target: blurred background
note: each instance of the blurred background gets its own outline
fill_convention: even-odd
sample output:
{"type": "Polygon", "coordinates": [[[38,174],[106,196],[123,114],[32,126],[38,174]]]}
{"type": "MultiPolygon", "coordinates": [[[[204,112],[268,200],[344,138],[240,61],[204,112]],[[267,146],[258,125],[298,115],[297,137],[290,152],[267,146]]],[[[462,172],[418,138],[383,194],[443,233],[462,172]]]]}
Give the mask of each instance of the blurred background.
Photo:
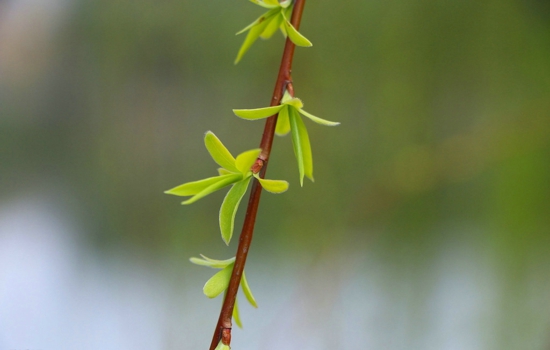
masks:
{"type": "MultiPolygon", "coordinates": [[[[550,349],[550,3],[542,0],[307,1],[300,31],[314,43],[313,49],[297,48],[293,70],[296,92],[310,113],[343,123],[332,129],[306,121],[312,142],[316,181],[300,187],[290,137],[276,139],[267,177],[290,180],[290,190],[282,196],[263,194],[246,273],[260,307],[256,311],[240,298],[244,330],[234,330],[233,349],[465,349],[550,349]]],[[[0,0],[0,349],[207,349],[222,300],[207,300],[201,286],[216,271],[190,264],[188,259],[201,253],[221,260],[235,255],[237,239],[227,248],[219,237],[217,215],[225,190],[183,207],[180,198],[163,195],[163,191],[188,181],[214,175],[217,167],[203,146],[203,134],[212,129],[235,155],[259,144],[263,123],[236,119],[230,109],[268,106],[284,42],[281,35],[254,45],[237,67],[232,64],[244,36],[233,35],[262,13],[262,9],[246,1],[0,0]]],[[[241,204],[236,231],[240,230],[245,207],[241,204]]]]}

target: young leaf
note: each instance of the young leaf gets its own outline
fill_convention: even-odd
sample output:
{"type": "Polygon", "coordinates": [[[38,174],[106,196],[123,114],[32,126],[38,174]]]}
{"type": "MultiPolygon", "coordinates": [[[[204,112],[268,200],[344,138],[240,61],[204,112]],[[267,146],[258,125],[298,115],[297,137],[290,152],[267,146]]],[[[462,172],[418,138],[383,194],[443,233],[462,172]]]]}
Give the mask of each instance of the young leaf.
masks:
{"type": "Polygon", "coordinates": [[[313,182],[313,172],[311,148],[307,131],[303,122],[295,109],[289,109],[289,118],[293,142],[293,146],[298,165],[300,176],[300,183],[302,187],[304,175],[311,179],[313,182]]]}
{"type": "Polygon", "coordinates": [[[251,290],[248,284],[244,270],[243,269],[243,274],[240,283],[242,289],[244,293],[246,298],[253,307],[257,308],[258,306],[253,295],[252,294],[251,290]]]}
{"type": "Polygon", "coordinates": [[[202,191],[213,184],[218,182],[221,180],[221,176],[215,176],[217,177],[212,177],[201,180],[186,183],[166,191],[163,193],[170,194],[180,196],[191,196],[196,194],[202,191]]]}
{"type": "Polygon", "coordinates": [[[270,22],[260,36],[263,39],[267,39],[271,38],[276,31],[280,28],[284,19],[282,15],[278,14],[271,19],[270,22]]]}
{"type": "Polygon", "coordinates": [[[227,289],[231,276],[234,264],[232,264],[227,266],[218,272],[209,279],[203,287],[203,291],[206,296],[210,298],[215,298],[220,294],[227,289]]]}
{"type": "Polygon", "coordinates": [[[275,131],[277,135],[282,136],[287,135],[290,131],[290,126],[288,114],[288,106],[284,106],[279,112],[277,120],[276,129],[275,131]]]}
{"type": "Polygon", "coordinates": [[[238,305],[238,301],[239,300],[235,299],[234,307],[233,310],[232,315],[235,322],[238,327],[242,329],[243,328],[240,316],[238,305]]]}
{"type": "Polygon", "coordinates": [[[235,172],[232,172],[226,169],[222,168],[218,168],[218,174],[221,175],[235,174],[235,172]]]}
{"type": "Polygon", "coordinates": [[[258,0],[249,0],[252,2],[256,4],[265,8],[275,8],[280,6],[277,0],[264,0],[266,1],[258,0]]]}
{"type": "Polygon", "coordinates": [[[230,174],[217,177],[220,179],[218,182],[212,184],[182,203],[183,205],[191,204],[204,197],[224,187],[241,180],[244,175],[240,174],[230,174]]]}
{"type": "Polygon", "coordinates": [[[269,192],[274,193],[276,194],[285,192],[288,189],[289,185],[287,181],[281,180],[277,180],[263,179],[261,178],[256,174],[253,175],[258,179],[261,184],[263,189],[269,192]]]}
{"type": "Polygon", "coordinates": [[[233,111],[235,115],[241,118],[250,120],[254,120],[266,118],[270,117],[278,113],[285,105],[277,105],[279,106],[274,106],[255,109],[234,109],[233,111]]]}
{"type": "Polygon", "coordinates": [[[291,106],[292,106],[297,109],[301,109],[303,106],[303,102],[298,98],[291,98],[284,103],[291,106]]]}
{"type": "Polygon", "coordinates": [[[238,172],[238,170],[235,166],[235,160],[231,153],[227,149],[219,139],[210,131],[208,131],[205,136],[205,145],[211,156],[217,164],[226,169],[230,171],[238,172]]]}
{"type": "Polygon", "coordinates": [[[236,59],[234,64],[237,64],[248,50],[263,32],[273,17],[277,13],[278,9],[275,8],[269,11],[253,23],[246,28],[237,33],[238,35],[249,28],[248,33],[239,51],[236,59]]]}
{"type": "Polygon", "coordinates": [[[221,340],[220,341],[216,347],[215,350],[230,350],[230,346],[228,345],[223,344],[221,340]]]}
{"type": "Polygon", "coordinates": [[[251,178],[250,178],[237,182],[228,192],[224,199],[220,209],[219,218],[221,234],[223,240],[228,246],[233,233],[235,216],[240,202],[246,191],[251,178]]]}
{"type": "Polygon", "coordinates": [[[285,27],[288,36],[295,45],[303,47],[311,47],[312,43],[304,36],[297,31],[288,20],[285,19],[283,23],[285,27]]]}
{"type": "Polygon", "coordinates": [[[242,153],[237,156],[236,161],[236,166],[242,174],[247,174],[258,157],[261,151],[261,149],[254,149],[242,153]]]}
{"type": "Polygon", "coordinates": [[[302,109],[299,109],[299,112],[303,115],[315,122],[322,125],[329,126],[335,126],[341,124],[338,122],[334,122],[323,119],[315,116],[309,113],[302,109]]]}
{"type": "Polygon", "coordinates": [[[235,257],[229,259],[223,260],[219,260],[211,259],[201,254],[202,259],[194,257],[190,258],[191,262],[198,265],[205,266],[213,268],[218,268],[222,269],[235,262],[235,257]]]}

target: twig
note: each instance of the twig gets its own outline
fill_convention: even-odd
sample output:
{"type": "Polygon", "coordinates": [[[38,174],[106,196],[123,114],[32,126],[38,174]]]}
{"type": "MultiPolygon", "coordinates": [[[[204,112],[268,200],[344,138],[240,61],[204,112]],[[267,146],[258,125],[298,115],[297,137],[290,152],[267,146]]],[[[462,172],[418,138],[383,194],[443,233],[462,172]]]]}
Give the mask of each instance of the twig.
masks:
{"type": "MultiPolygon", "coordinates": [[[[212,340],[210,350],[215,350],[220,340],[226,345],[230,345],[231,338],[232,316],[239,285],[246,261],[247,256],[253,236],[253,232],[262,189],[258,181],[254,178],[243,226],[239,240],[233,271],[212,340]]],[[[286,86],[291,83],[291,69],[295,46],[289,38],[287,38],[284,49],[278,75],[271,102],[271,106],[279,105],[284,93],[286,86]]],[[[255,165],[260,173],[260,177],[264,178],[271,150],[278,114],[268,118],[265,125],[260,145],[262,150],[257,162],[255,165]]],[[[298,31],[300,25],[303,9],[305,4],[305,0],[295,0],[294,7],[291,19],[291,23],[298,31]]]]}

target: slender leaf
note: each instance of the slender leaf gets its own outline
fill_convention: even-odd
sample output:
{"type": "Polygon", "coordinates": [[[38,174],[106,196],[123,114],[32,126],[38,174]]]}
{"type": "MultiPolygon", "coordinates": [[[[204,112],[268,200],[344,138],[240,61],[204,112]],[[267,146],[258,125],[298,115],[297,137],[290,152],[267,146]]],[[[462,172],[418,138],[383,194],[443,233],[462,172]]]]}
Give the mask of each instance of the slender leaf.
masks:
{"type": "Polygon", "coordinates": [[[270,117],[278,113],[284,106],[283,105],[274,106],[254,109],[234,109],[233,111],[235,115],[241,118],[251,120],[256,120],[270,117]]]}
{"type": "Polygon", "coordinates": [[[262,7],[267,8],[275,8],[280,6],[278,2],[274,3],[276,2],[269,0],[261,1],[263,0],[249,0],[252,2],[262,7]]]}
{"type": "Polygon", "coordinates": [[[238,302],[237,297],[235,300],[232,316],[237,326],[242,329],[243,328],[242,323],[240,318],[240,314],[238,304],[238,302]]]}
{"type": "Polygon", "coordinates": [[[217,268],[221,269],[235,262],[235,257],[229,259],[223,260],[219,260],[211,259],[201,254],[202,259],[194,257],[190,258],[191,262],[197,265],[205,266],[213,268],[217,268]]]}
{"type": "Polygon", "coordinates": [[[291,106],[292,106],[297,109],[299,109],[303,107],[303,102],[298,98],[291,98],[284,103],[291,106]]]}
{"type": "Polygon", "coordinates": [[[205,136],[205,145],[207,149],[211,156],[217,164],[226,169],[230,171],[239,172],[235,165],[235,160],[232,155],[215,134],[210,131],[208,131],[205,136]]]}
{"type": "Polygon", "coordinates": [[[218,272],[209,279],[203,287],[203,291],[206,296],[210,298],[215,298],[220,294],[227,289],[231,276],[234,264],[232,264],[227,266],[218,272]]]}
{"type": "Polygon", "coordinates": [[[231,239],[233,233],[235,216],[240,202],[246,191],[251,178],[251,177],[238,182],[229,190],[221,206],[219,216],[221,235],[224,242],[228,245],[231,239]]]}
{"type": "Polygon", "coordinates": [[[289,185],[287,181],[281,180],[276,180],[264,179],[260,178],[257,174],[253,175],[258,179],[261,184],[263,189],[269,192],[277,194],[282,193],[288,190],[289,185]]]}
{"type": "Polygon", "coordinates": [[[218,174],[221,175],[235,174],[235,172],[230,171],[224,168],[218,168],[218,174]]]}
{"type": "Polygon", "coordinates": [[[288,20],[285,19],[284,22],[285,28],[288,36],[295,45],[303,47],[311,47],[312,43],[304,36],[297,31],[288,20]]]}
{"type": "Polygon", "coordinates": [[[285,105],[279,112],[277,120],[276,130],[275,131],[277,135],[282,136],[287,135],[290,131],[290,126],[288,114],[288,109],[289,107],[285,105]]]}
{"type": "Polygon", "coordinates": [[[217,177],[221,180],[215,183],[214,183],[184,202],[181,203],[185,205],[191,204],[204,197],[222,188],[238,181],[242,179],[243,175],[239,173],[240,174],[230,174],[217,177]]]}
{"type": "Polygon", "coordinates": [[[218,182],[223,179],[220,175],[215,177],[212,177],[196,181],[183,184],[171,189],[164,192],[164,193],[179,196],[191,196],[196,194],[202,191],[213,184],[218,182]]]}
{"type": "Polygon", "coordinates": [[[221,340],[220,341],[216,347],[215,350],[230,350],[230,346],[228,345],[223,344],[221,340]]]}
{"type": "Polygon", "coordinates": [[[335,126],[341,124],[338,122],[334,122],[317,117],[309,113],[302,109],[299,109],[299,112],[303,115],[315,122],[322,125],[329,126],[335,126]]]}
{"type": "Polygon", "coordinates": [[[236,159],[236,166],[242,174],[247,174],[250,170],[250,169],[255,162],[259,155],[261,151],[261,149],[254,149],[252,150],[246,151],[238,155],[236,159]]]}
{"type": "Polygon", "coordinates": [[[275,15],[281,10],[278,9],[273,9],[263,14],[254,21],[247,26],[236,33],[236,35],[239,35],[247,31],[266,20],[275,15]]]}
{"type": "MultiPolygon", "coordinates": [[[[250,28],[246,37],[242,45],[239,50],[237,57],[234,62],[234,64],[237,64],[248,50],[258,38],[265,29],[269,23],[271,18],[276,14],[270,14],[271,12],[276,13],[279,9],[272,9],[265,14],[257,20],[257,23],[248,27],[250,28]]],[[[242,33],[246,28],[236,34],[242,33]]]]}
{"type": "Polygon", "coordinates": [[[289,119],[291,127],[291,133],[293,141],[293,146],[298,165],[300,177],[300,183],[302,187],[304,175],[309,177],[313,182],[312,173],[312,162],[311,149],[308,134],[301,118],[295,109],[289,109],[289,119]]]}
{"type": "Polygon", "coordinates": [[[276,31],[280,28],[284,19],[282,15],[282,14],[279,13],[272,18],[269,23],[261,34],[260,37],[263,39],[267,39],[271,38],[276,31]]]}
{"type": "Polygon", "coordinates": [[[254,307],[257,308],[258,306],[249,286],[246,277],[244,270],[243,269],[243,274],[240,283],[242,289],[248,302],[254,307]]]}

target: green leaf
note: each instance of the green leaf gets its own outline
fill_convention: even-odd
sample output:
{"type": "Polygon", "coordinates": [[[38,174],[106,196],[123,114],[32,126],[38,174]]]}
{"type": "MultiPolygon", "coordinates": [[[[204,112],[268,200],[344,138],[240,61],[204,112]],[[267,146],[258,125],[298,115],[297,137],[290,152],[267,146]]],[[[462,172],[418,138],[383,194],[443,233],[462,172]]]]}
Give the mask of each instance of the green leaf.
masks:
{"type": "Polygon", "coordinates": [[[302,187],[304,175],[313,180],[313,171],[311,147],[307,130],[301,118],[295,109],[289,109],[289,117],[294,150],[298,165],[300,176],[300,183],[302,187]]]}
{"type": "Polygon", "coordinates": [[[220,176],[215,176],[217,177],[212,177],[201,180],[186,183],[166,191],[163,193],[179,196],[191,196],[196,194],[202,191],[213,184],[218,182],[223,178],[220,176]]]}
{"type": "Polygon", "coordinates": [[[290,131],[290,126],[288,114],[288,109],[289,107],[285,105],[279,112],[277,120],[276,130],[275,131],[277,135],[282,136],[287,135],[290,131]]]}
{"type": "Polygon", "coordinates": [[[238,306],[238,301],[236,297],[233,310],[232,315],[235,322],[238,327],[242,329],[243,328],[241,320],[238,306]]]}
{"type": "Polygon", "coordinates": [[[228,345],[223,344],[221,340],[220,341],[216,347],[215,350],[230,350],[230,346],[228,345]]]}
{"type": "Polygon", "coordinates": [[[190,258],[191,262],[197,265],[205,266],[213,268],[217,268],[221,269],[226,267],[231,264],[235,262],[235,257],[229,259],[223,260],[219,260],[211,259],[201,254],[202,259],[194,257],[190,258]]]}
{"type": "Polygon", "coordinates": [[[221,180],[207,187],[186,201],[182,202],[183,205],[191,204],[204,197],[222,188],[238,181],[242,179],[243,175],[239,173],[240,174],[230,174],[217,177],[221,180]]]}
{"type": "Polygon", "coordinates": [[[236,34],[239,34],[249,29],[248,33],[239,51],[236,59],[234,64],[237,64],[248,50],[263,32],[269,23],[272,18],[279,10],[275,8],[263,15],[250,25],[236,34]]]}
{"type": "Polygon", "coordinates": [[[240,202],[246,191],[251,178],[251,177],[248,178],[236,183],[228,192],[224,199],[220,209],[219,218],[221,234],[223,240],[228,246],[233,233],[235,216],[240,202]]]}
{"type": "Polygon", "coordinates": [[[256,4],[265,8],[273,8],[280,7],[280,6],[277,0],[273,1],[274,0],[264,0],[266,1],[258,0],[249,0],[252,2],[256,4]]]}
{"type": "Polygon", "coordinates": [[[210,131],[208,131],[205,136],[205,145],[207,149],[211,156],[217,164],[226,169],[230,171],[239,172],[235,165],[235,160],[232,155],[215,134],[210,131]]]}
{"type": "Polygon", "coordinates": [[[243,274],[240,283],[242,289],[244,293],[246,298],[251,305],[256,308],[258,307],[254,297],[248,284],[244,270],[243,269],[243,274]]]}
{"type": "Polygon", "coordinates": [[[288,20],[285,19],[284,22],[285,28],[288,36],[295,45],[303,47],[311,47],[312,43],[304,36],[297,31],[288,20]]]}
{"type": "Polygon", "coordinates": [[[299,112],[303,115],[315,122],[322,125],[329,126],[335,126],[341,124],[338,122],[334,122],[323,119],[315,116],[307,112],[302,109],[299,109],[299,112]]]}
{"type": "Polygon", "coordinates": [[[263,179],[258,176],[258,174],[254,174],[254,176],[258,179],[261,184],[263,189],[269,192],[277,194],[285,192],[288,189],[289,185],[287,181],[281,180],[277,180],[263,179]]]}
{"type": "Polygon", "coordinates": [[[271,38],[276,31],[280,28],[284,19],[282,14],[280,13],[272,17],[269,23],[261,34],[260,37],[263,39],[267,39],[271,38]]]}
{"type": "Polygon", "coordinates": [[[218,168],[218,174],[221,176],[222,175],[235,174],[235,172],[232,172],[226,169],[222,168],[218,168]]]}
{"type": "Polygon", "coordinates": [[[284,103],[288,105],[289,105],[297,109],[301,109],[303,106],[303,102],[298,98],[291,98],[284,103]]]}
{"type": "Polygon", "coordinates": [[[256,120],[270,117],[278,113],[285,105],[278,105],[274,106],[254,109],[234,109],[233,111],[235,115],[241,118],[251,120],[256,120]]]}
{"type": "Polygon", "coordinates": [[[216,297],[228,288],[229,283],[231,276],[234,264],[232,264],[227,266],[218,272],[209,279],[203,287],[203,291],[206,296],[210,298],[214,298],[216,297]]]}
{"type": "Polygon", "coordinates": [[[238,155],[236,159],[236,166],[243,175],[247,174],[250,170],[252,166],[255,162],[259,155],[261,151],[261,149],[254,149],[252,150],[246,151],[238,155]]]}

